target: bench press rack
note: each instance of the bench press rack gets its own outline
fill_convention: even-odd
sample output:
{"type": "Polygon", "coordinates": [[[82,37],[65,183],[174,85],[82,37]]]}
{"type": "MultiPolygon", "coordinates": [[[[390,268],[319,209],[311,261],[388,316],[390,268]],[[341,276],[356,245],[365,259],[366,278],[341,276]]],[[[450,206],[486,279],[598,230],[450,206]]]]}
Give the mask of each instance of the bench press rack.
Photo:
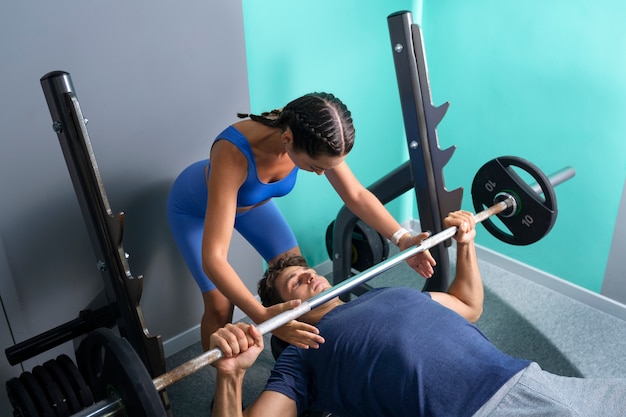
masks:
{"type": "MultiPolygon", "coordinates": [[[[9,362],[14,365],[61,344],[101,327],[117,327],[121,336],[125,338],[136,352],[151,376],[155,377],[165,372],[165,360],[161,336],[150,334],[145,324],[140,303],[142,292],[142,276],[132,276],[122,244],[124,213],[114,214],[111,209],[100,175],[87,130],[86,121],[82,114],[70,75],[63,71],[53,71],[43,76],[40,80],[53,122],[52,128],[57,134],[94,251],[96,255],[98,269],[102,274],[104,289],[108,304],[94,311],[89,310],[81,311],[78,318],[6,349],[5,353],[9,362]]],[[[164,390],[161,395],[165,408],[169,411],[169,400],[164,390]]]]}
{"type": "MultiPolygon", "coordinates": [[[[439,148],[436,129],[448,109],[449,102],[437,107],[432,106],[425,54],[420,26],[412,23],[411,12],[403,11],[388,15],[388,23],[404,121],[409,157],[408,161],[373,184],[368,188],[384,205],[413,188],[417,199],[421,229],[431,231],[433,235],[443,230],[443,219],[449,213],[460,209],[463,192],[462,187],[451,191],[446,190],[443,175],[443,166],[451,159],[455,146],[443,150],[439,148]]],[[[336,217],[333,235],[333,283],[337,284],[351,276],[351,233],[359,219],[344,205],[336,217]]],[[[450,277],[450,268],[447,247],[451,245],[449,240],[429,249],[438,264],[434,274],[426,283],[423,290],[434,291],[443,291],[448,288],[450,277]]],[[[367,290],[367,285],[356,289],[352,292],[358,295],[367,290]]]]}

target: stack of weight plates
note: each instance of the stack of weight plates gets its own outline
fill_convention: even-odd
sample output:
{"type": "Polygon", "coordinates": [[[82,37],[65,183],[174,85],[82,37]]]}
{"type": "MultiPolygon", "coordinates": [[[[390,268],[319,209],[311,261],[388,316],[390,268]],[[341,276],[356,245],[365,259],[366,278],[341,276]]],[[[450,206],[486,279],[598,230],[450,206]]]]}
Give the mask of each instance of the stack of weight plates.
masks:
{"type": "Polygon", "coordinates": [[[34,367],[31,372],[24,372],[18,377],[14,377],[6,382],[6,388],[9,399],[14,409],[13,417],[53,417],[70,416],[93,404],[94,399],[91,391],[75,364],[67,355],[63,354],[56,358],[34,367]]]}

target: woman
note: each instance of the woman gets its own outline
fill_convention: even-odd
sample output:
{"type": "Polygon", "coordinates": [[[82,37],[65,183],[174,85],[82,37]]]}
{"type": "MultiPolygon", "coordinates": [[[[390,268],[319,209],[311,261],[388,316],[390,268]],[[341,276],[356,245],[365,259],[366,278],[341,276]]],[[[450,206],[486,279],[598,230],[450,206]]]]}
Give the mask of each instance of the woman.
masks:
{"type": "MultiPolygon", "coordinates": [[[[399,225],[378,199],[357,180],[344,160],[354,144],[354,130],[350,110],[331,93],[311,93],[292,101],[282,109],[259,115],[237,114],[242,120],[225,129],[216,139],[210,151],[210,159],[197,162],[183,171],[174,183],[168,199],[168,219],[176,242],[202,293],[204,304],[204,313],[201,323],[201,336],[204,350],[209,349],[209,335],[232,320],[233,306],[237,306],[256,323],[260,323],[283,311],[298,306],[299,299],[268,308],[263,307],[247,288],[228,261],[227,256],[234,228],[269,262],[286,255],[301,255],[294,235],[272,199],[286,194],[293,189],[298,171],[303,170],[325,176],[350,210],[370,226],[403,249],[420,242],[425,235],[413,236],[399,225]]],[[[316,347],[324,341],[315,327],[295,320],[273,332],[276,336],[299,347],[316,347]]],[[[435,263],[429,253],[410,259],[409,264],[424,277],[431,277],[435,263]]]]}

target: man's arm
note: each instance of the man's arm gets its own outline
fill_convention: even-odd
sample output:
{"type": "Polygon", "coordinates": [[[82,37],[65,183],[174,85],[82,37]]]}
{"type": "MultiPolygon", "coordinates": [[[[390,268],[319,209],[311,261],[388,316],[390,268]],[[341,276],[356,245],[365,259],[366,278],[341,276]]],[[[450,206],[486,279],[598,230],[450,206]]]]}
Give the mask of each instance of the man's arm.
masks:
{"type": "Polygon", "coordinates": [[[455,278],[448,289],[447,293],[435,292],[430,293],[434,300],[458,313],[472,322],[476,322],[482,313],[484,297],[484,290],[478,265],[474,241],[476,224],[472,213],[464,211],[455,211],[443,220],[446,227],[456,226],[458,230],[455,236],[457,250],[456,271],[455,278]]]}
{"type": "Polygon", "coordinates": [[[297,416],[296,403],[283,394],[274,392],[264,391],[256,401],[243,412],[242,407],[242,386],[246,370],[254,363],[264,347],[263,338],[260,332],[253,326],[241,323],[228,324],[211,335],[210,342],[211,348],[218,347],[224,352],[224,357],[213,364],[217,371],[216,386],[214,404],[212,412],[213,417],[254,417],[297,416]]]}

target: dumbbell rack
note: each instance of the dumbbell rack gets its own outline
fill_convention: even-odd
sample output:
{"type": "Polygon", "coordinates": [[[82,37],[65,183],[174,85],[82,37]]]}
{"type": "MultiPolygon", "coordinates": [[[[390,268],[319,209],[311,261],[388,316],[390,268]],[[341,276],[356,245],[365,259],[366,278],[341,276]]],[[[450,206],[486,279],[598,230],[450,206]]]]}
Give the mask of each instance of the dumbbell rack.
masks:
{"type": "MultiPolygon", "coordinates": [[[[463,188],[447,191],[443,177],[443,167],[451,159],[455,146],[442,150],[439,147],[436,128],[446,113],[449,103],[436,108],[432,105],[425,53],[420,26],[412,23],[411,12],[404,11],[392,14],[388,18],[388,23],[407,141],[409,156],[408,161],[367,188],[384,204],[414,188],[416,195],[421,229],[430,231],[435,235],[443,230],[443,219],[448,213],[460,209],[463,192],[463,188]]],[[[351,236],[358,219],[345,205],[340,210],[335,220],[333,235],[333,282],[338,283],[351,276],[351,236]]],[[[448,288],[450,277],[450,268],[447,247],[451,245],[449,240],[429,250],[438,264],[434,274],[426,283],[424,290],[435,291],[443,291],[448,288]]],[[[358,294],[363,291],[356,290],[352,293],[358,294]]]]}
{"type": "MultiPolygon", "coordinates": [[[[13,365],[24,361],[63,343],[102,327],[117,327],[119,334],[129,342],[140,358],[151,376],[155,377],[165,372],[165,361],[161,337],[150,335],[144,321],[140,301],[142,293],[142,276],[134,277],[130,272],[122,242],[124,213],[114,214],[109,204],[91,145],[84,118],[69,73],[62,71],[53,71],[43,76],[40,81],[53,121],[53,129],[57,134],[62,149],[97,260],[96,265],[102,275],[107,304],[95,311],[87,310],[81,311],[78,318],[6,349],[7,360],[13,365]]],[[[81,409],[93,403],[94,399],[89,397],[89,388],[76,367],[67,356],[62,355],[6,383],[10,400],[34,400],[25,407],[35,406],[38,413],[30,414],[28,410],[14,410],[15,416],[29,416],[46,415],[50,407],[57,412],[60,405],[55,403],[58,389],[64,393],[66,406],[70,397],[78,396],[81,409]]],[[[163,390],[160,394],[165,408],[169,413],[169,399],[163,390]]]]}

